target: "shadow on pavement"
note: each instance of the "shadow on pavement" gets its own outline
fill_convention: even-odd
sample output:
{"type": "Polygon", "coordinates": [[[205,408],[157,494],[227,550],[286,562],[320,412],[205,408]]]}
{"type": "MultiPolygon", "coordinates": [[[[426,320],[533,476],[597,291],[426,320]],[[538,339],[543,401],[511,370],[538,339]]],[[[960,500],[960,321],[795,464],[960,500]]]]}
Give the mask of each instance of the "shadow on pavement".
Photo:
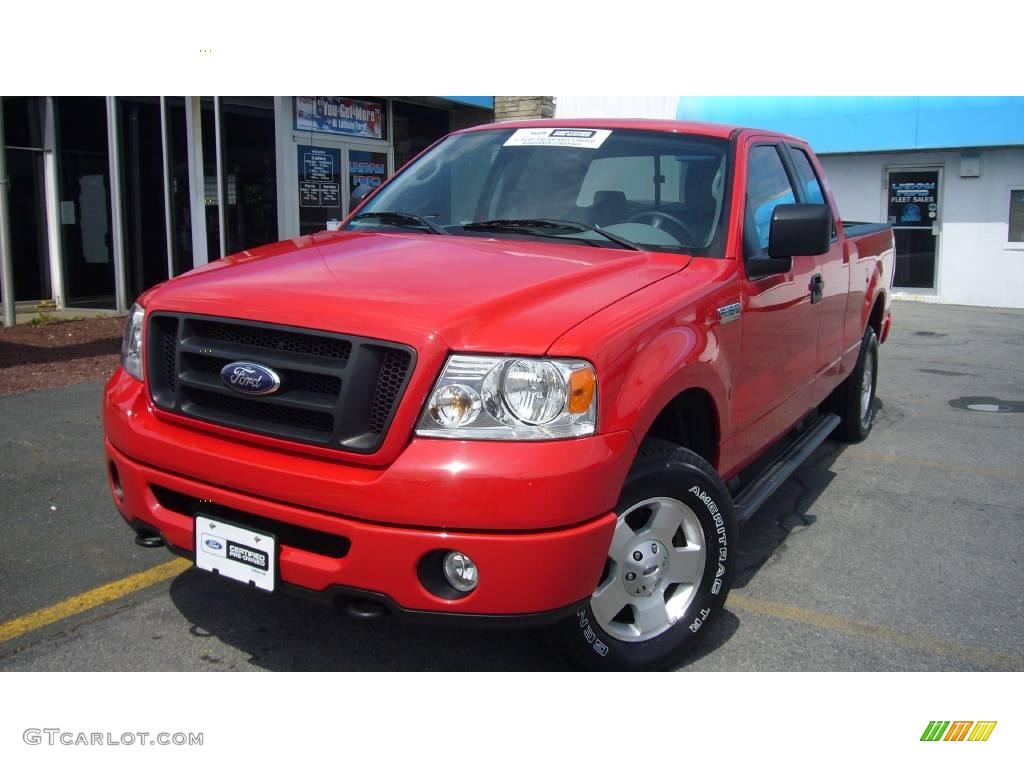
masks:
{"type": "MultiPolygon", "coordinates": [[[[768,500],[739,531],[739,554],[733,588],[745,588],[761,568],[771,561],[785,556],[788,538],[815,524],[818,518],[808,511],[814,507],[816,501],[837,475],[831,468],[848,444],[828,438],[809,458],[768,500]]],[[[876,397],[876,421],[882,417],[884,404],[876,397]]]]}

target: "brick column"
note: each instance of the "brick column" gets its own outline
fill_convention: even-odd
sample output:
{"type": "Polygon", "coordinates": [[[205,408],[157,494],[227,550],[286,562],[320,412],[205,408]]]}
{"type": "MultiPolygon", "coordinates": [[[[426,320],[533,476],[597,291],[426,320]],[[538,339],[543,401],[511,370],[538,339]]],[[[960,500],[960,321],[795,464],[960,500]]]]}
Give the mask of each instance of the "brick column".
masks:
{"type": "Polygon", "coordinates": [[[554,96],[495,96],[494,117],[496,122],[554,117],[554,96]]]}

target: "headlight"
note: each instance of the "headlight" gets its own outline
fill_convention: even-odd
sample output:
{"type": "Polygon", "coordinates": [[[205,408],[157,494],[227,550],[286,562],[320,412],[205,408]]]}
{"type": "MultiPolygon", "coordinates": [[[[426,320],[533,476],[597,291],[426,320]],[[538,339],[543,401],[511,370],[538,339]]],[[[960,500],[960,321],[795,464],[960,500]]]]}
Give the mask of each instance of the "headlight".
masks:
{"type": "Polygon", "coordinates": [[[419,420],[416,433],[422,436],[468,439],[535,440],[566,438],[593,434],[596,430],[597,401],[596,376],[593,366],[587,361],[568,359],[514,358],[468,355],[452,355],[448,360],[419,420]]]}
{"type": "Polygon", "coordinates": [[[122,365],[127,373],[140,381],[143,381],[142,338],[145,310],[136,303],[130,311],[125,327],[122,344],[122,365]]]}

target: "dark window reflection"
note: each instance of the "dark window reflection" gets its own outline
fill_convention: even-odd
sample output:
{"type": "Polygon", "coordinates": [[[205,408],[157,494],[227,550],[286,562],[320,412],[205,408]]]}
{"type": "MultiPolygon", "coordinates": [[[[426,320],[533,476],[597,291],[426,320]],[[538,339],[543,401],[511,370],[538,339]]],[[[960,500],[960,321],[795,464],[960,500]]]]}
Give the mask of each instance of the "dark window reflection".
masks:
{"type": "Polygon", "coordinates": [[[895,263],[894,286],[904,288],[934,288],[935,266],[935,238],[930,229],[895,229],[895,263]]]}
{"type": "Polygon", "coordinates": [[[115,307],[113,257],[110,212],[110,184],[106,129],[106,103],[103,97],[60,97],[55,99],[59,154],[59,195],[58,212],[62,236],[62,255],[67,303],[70,307],[111,308],[115,307]]]}
{"type": "Polygon", "coordinates": [[[121,126],[122,161],[121,165],[125,260],[130,301],[147,289],[167,278],[167,255],[165,222],[162,144],[159,101],[155,99],[120,99],[119,104],[119,115],[121,126]]]}

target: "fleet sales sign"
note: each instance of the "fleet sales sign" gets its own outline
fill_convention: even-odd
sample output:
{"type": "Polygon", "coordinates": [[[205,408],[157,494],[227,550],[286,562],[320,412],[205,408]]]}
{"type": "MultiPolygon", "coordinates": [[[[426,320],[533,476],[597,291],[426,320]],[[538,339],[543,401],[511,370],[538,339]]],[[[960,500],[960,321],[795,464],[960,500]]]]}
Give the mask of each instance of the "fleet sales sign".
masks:
{"type": "Polygon", "coordinates": [[[930,228],[937,219],[938,213],[938,171],[907,171],[905,172],[890,172],[889,177],[888,204],[888,223],[893,226],[930,228]]]}

